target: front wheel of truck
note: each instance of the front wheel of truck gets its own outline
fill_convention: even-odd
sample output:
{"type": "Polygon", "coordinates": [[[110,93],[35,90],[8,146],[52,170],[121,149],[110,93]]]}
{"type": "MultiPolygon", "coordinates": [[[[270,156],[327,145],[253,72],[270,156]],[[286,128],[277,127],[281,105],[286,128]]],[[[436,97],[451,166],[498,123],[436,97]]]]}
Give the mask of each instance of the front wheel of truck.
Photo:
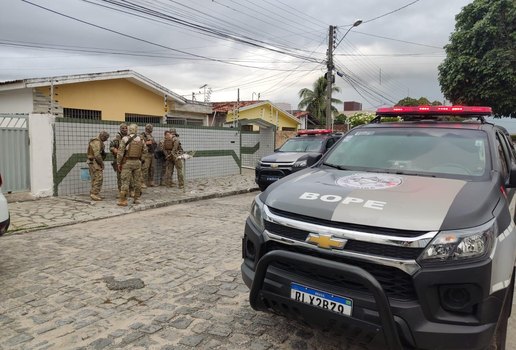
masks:
{"type": "Polygon", "coordinates": [[[508,323],[508,320],[511,313],[513,297],[514,289],[514,285],[515,275],[513,269],[513,274],[509,288],[505,297],[504,303],[497,325],[495,332],[489,346],[486,350],[506,350],[506,339],[508,323]]]}

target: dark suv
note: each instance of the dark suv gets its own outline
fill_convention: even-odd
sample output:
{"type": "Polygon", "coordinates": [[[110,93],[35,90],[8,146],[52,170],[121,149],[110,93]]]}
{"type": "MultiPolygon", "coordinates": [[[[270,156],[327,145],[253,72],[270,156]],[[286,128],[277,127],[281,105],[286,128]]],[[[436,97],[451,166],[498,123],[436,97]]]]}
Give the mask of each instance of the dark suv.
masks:
{"type": "Polygon", "coordinates": [[[273,154],[263,157],[257,165],[255,169],[255,181],[258,185],[262,192],[272,183],[290,174],[308,167],[316,163],[326,151],[330,149],[333,145],[341,136],[340,134],[333,134],[331,130],[315,129],[310,130],[299,130],[297,136],[289,139],[278,149],[273,154]]]}
{"type": "Polygon", "coordinates": [[[492,114],[489,107],[439,106],[380,108],[373,123],[352,129],[315,165],[274,184],[256,197],[246,223],[243,241],[242,278],[250,289],[250,302],[253,309],[275,312],[329,329],[334,328],[354,338],[357,344],[374,344],[383,349],[504,349],[508,320],[512,307],[516,250],[515,212],[516,202],[516,160],[511,141],[504,130],[483,120],[483,116],[492,114]],[[384,123],[382,117],[398,117],[401,121],[384,123]]]}

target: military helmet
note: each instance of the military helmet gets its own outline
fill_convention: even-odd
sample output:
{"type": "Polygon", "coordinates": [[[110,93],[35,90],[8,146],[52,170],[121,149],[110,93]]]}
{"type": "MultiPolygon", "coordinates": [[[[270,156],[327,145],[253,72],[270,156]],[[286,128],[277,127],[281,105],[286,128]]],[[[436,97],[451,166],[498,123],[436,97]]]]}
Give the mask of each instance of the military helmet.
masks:
{"type": "Polygon", "coordinates": [[[132,134],[136,134],[137,132],[137,125],[135,124],[130,124],[128,128],[129,133],[132,134]]]}
{"type": "Polygon", "coordinates": [[[101,141],[105,141],[108,140],[109,136],[109,133],[106,131],[104,130],[99,133],[99,138],[101,141]]]}
{"type": "Polygon", "coordinates": [[[177,135],[176,129],[175,128],[171,128],[169,131],[174,135],[177,135]]]}
{"type": "Polygon", "coordinates": [[[121,123],[119,126],[119,130],[121,130],[125,128],[126,130],[128,126],[126,123],[121,123]]]}
{"type": "Polygon", "coordinates": [[[146,124],[145,127],[145,131],[149,132],[150,134],[153,130],[153,128],[152,124],[146,124]]]}

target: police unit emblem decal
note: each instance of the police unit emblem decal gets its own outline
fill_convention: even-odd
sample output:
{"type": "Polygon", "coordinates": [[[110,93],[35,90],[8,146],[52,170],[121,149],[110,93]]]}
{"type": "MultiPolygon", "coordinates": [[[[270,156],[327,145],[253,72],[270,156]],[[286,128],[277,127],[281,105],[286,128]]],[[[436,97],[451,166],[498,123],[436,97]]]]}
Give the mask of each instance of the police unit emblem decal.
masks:
{"type": "Polygon", "coordinates": [[[398,176],[390,175],[386,174],[368,173],[358,173],[352,175],[340,178],[336,182],[337,185],[345,187],[349,187],[357,189],[363,189],[370,190],[385,189],[395,187],[402,183],[402,178],[398,176]]]}

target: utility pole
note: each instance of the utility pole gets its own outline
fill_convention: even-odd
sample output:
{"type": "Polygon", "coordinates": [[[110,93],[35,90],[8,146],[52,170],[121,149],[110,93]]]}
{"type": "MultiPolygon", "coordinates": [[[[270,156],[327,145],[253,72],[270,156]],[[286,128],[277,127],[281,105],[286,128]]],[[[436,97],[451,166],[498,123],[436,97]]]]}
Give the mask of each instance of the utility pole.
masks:
{"type": "Polygon", "coordinates": [[[339,41],[335,45],[335,26],[330,25],[329,30],[328,52],[327,65],[328,70],[326,74],[327,84],[327,95],[326,118],[326,129],[333,129],[333,119],[331,115],[332,85],[334,81],[333,70],[333,52],[339,45],[349,32],[353,28],[360,25],[363,21],[359,19],[354,22],[348,29],[339,41]]]}
{"type": "Polygon", "coordinates": [[[332,124],[331,107],[332,94],[333,72],[333,59],[334,37],[334,31],[335,27],[331,25],[329,27],[329,35],[327,55],[327,71],[326,75],[327,85],[327,94],[326,117],[326,129],[330,129],[332,124]]]}

